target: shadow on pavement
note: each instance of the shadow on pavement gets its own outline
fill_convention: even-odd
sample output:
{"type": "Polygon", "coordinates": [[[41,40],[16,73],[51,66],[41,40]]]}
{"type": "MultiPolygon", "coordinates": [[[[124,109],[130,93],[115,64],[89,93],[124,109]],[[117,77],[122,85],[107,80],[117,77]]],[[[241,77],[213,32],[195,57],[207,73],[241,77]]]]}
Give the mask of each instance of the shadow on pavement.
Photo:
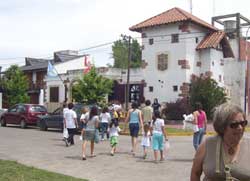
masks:
{"type": "Polygon", "coordinates": [[[179,159],[175,158],[167,158],[168,161],[179,162],[193,162],[193,159],[187,158],[180,158],[182,159],[178,158],[179,159]]]}

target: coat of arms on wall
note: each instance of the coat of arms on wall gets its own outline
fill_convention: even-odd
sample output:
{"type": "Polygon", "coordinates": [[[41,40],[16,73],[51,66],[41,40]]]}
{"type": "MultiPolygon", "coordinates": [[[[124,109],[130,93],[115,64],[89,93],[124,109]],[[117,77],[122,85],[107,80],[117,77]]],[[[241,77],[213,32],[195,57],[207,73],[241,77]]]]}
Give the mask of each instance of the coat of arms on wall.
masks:
{"type": "Polygon", "coordinates": [[[163,71],[167,69],[168,67],[168,54],[164,53],[160,53],[162,54],[157,55],[157,66],[158,70],[163,71]]]}

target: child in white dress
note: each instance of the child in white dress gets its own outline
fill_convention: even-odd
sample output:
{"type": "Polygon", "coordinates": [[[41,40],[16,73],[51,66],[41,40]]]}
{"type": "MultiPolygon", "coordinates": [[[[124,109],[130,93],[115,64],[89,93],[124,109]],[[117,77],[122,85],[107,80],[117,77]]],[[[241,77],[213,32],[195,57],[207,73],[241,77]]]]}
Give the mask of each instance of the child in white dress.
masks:
{"type": "Polygon", "coordinates": [[[149,124],[145,124],[144,127],[144,132],[142,136],[143,136],[141,141],[141,145],[143,148],[143,159],[146,159],[147,155],[147,151],[150,146],[150,138],[151,134],[150,132],[150,128],[149,124]]]}

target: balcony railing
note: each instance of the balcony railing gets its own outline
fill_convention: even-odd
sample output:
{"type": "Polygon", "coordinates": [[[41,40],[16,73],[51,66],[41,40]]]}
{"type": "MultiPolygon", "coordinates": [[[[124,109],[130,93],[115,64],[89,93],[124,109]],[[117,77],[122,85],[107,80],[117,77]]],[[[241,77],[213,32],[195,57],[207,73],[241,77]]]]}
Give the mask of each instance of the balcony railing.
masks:
{"type": "Polygon", "coordinates": [[[45,82],[40,82],[32,83],[34,82],[30,83],[29,84],[29,90],[39,90],[44,88],[45,84],[45,82]]]}

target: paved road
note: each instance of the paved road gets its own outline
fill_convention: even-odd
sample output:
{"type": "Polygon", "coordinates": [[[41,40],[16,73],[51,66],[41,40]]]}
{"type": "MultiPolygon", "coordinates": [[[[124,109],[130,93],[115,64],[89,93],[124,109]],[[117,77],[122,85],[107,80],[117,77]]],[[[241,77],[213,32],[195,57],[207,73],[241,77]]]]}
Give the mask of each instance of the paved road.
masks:
{"type": "MultiPolygon", "coordinates": [[[[0,159],[15,160],[21,163],[32,166],[56,172],[81,178],[85,178],[91,181],[108,181],[112,180],[119,181],[125,181],[129,180],[140,181],[150,181],[154,180],[161,181],[188,181],[194,153],[192,145],[192,137],[170,137],[171,145],[171,149],[167,158],[163,163],[153,163],[152,151],[151,151],[148,159],[144,160],[141,158],[142,150],[140,146],[138,148],[138,152],[134,158],[130,153],[130,137],[126,136],[119,136],[119,142],[118,152],[113,158],[109,154],[110,149],[108,141],[104,141],[96,145],[96,152],[97,157],[91,158],[87,157],[86,161],[81,161],[81,141],[79,140],[79,136],[75,137],[76,145],[71,147],[65,147],[64,143],[62,140],[62,134],[56,131],[43,132],[33,128],[23,129],[14,126],[12,127],[0,127],[0,159]]],[[[88,154],[89,152],[89,144],[88,146],[88,154]]]]}

